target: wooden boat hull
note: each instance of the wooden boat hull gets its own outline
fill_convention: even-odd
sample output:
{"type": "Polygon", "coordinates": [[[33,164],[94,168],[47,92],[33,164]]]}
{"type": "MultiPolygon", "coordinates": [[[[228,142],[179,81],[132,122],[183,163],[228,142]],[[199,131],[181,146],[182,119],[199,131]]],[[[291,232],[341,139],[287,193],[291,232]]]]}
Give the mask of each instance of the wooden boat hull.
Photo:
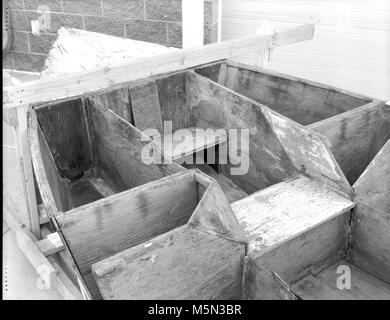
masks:
{"type": "MultiPolygon", "coordinates": [[[[224,245],[231,268],[223,269],[230,280],[219,285],[215,270],[210,270],[210,279],[216,282],[213,290],[188,293],[185,297],[194,299],[207,298],[296,299],[301,286],[299,279],[314,275],[340,261],[351,248],[349,242],[351,214],[365,206],[355,199],[345,175],[352,181],[389,138],[388,107],[380,102],[328,90],[320,109],[309,111],[315,105],[296,97],[303,106],[295,116],[305,115],[306,127],[273,110],[274,106],[257,102],[238,87],[227,88],[230,80],[217,83],[231,71],[222,71],[223,64],[201,68],[201,75],[191,70],[147,79],[74,99],[38,105],[31,111],[29,127],[34,168],[40,193],[50,219],[61,236],[73,261],[76,277],[87,297],[123,299],[130,298],[181,298],[184,293],[179,281],[171,292],[165,282],[160,287],[150,286],[141,294],[141,286],[160,276],[151,272],[143,273],[139,284],[135,278],[128,282],[133,291],[121,285],[121,277],[130,278],[129,270],[133,268],[141,270],[143,262],[135,257],[150,257],[145,247],[150,241],[168,245],[170,236],[188,240],[199,237],[202,248],[196,251],[194,264],[200,271],[207,266],[199,262],[204,252],[224,245]],[[145,136],[146,129],[155,129],[154,133],[164,135],[164,125],[169,120],[174,131],[192,128],[199,129],[248,130],[248,171],[240,175],[231,174],[236,164],[230,157],[226,163],[202,164],[177,164],[161,144],[155,144],[163,159],[172,160],[159,164],[143,162],[142,149],[153,141],[145,136]],[[202,241],[198,229],[221,236],[224,240],[218,245],[209,235],[202,241]],[[215,186],[210,196],[212,201],[204,201],[204,179],[215,186]],[[340,139],[337,123],[346,123],[342,130],[351,123],[353,128],[340,139]],[[202,170],[215,179],[206,178],[202,172],[192,173],[185,168],[202,170]],[[354,144],[361,138],[360,129],[366,134],[363,146],[354,144]],[[347,160],[354,162],[359,163],[348,172],[347,160]],[[179,176],[187,176],[183,185],[175,180],[179,176]],[[209,71],[219,67],[218,78],[209,71]],[[342,156],[340,144],[350,151],[342,156]],[[205,177],[197,182],[188,176],[205,177]],[[214,201],[220,197],[223,201],[216,207],[214,201]],[[308,250],[303,254],[298,254],[303,246],[308,250]],[[127,263],[114,266],[118,259],[127,263]],[[169,188],[159,190],[168,182],[169,188]],[[120,276],[112,272],[118,268],[120,276]],[[322,134],[315,134],[310,127],[322,134]],[[212,213],[219,206],[222,210],[212,213]],[[188,239],[186,231],[193,235],[188,239]]],[[[171,273],[167,266],[174,258],[168,252],[192,251],[197,241],[170,249],[163,244],[161,266],[173,280],[179,273],[182,284],[190,281],[180,265],[171,273]]],[[[193,149],[191,154],[199,156],[206,149],[226,144],[229,152],[229,139],[217,140],[193,149]]],[[[356,227],[353,234],[364,243],[387,241],[385,236],[373,240],[356,227]]],[[[377,274],[385,281],[388,264],[385,260],[377,274]]],[[[293,104],[279,111],[294,113],[293,104]]],[[[365,269],[353,254],[349,260],[365,269]]],[[[203,288],[205,279],[199,279],[198,288],[203,288]]],[[[247,81],[238,80],[239,85],[247,85],[247,81]]],[[[319,90],[311,88],[309,97],[319,90]]],[[[253,76],[244,71],[246,79],[253,76]]],[[[300,84],[306,88],[315,84],[300,84]]]]}

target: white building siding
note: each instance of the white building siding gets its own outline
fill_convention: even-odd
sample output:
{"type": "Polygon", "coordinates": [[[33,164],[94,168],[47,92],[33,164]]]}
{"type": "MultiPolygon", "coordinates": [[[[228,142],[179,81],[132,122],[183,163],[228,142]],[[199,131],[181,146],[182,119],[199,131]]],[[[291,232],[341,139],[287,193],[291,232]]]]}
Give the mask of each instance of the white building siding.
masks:
{"type": "MultiPolygon", "coordinates": [[[[316,27],[314,39],[278,48],[272,50],[267,68],[317,81],[386,100],[390,100],[390,0],[237,0],[223,0],[222,13],[222,40],[254,34],[263,21],[269,21],[280,27],[285,27],[308,23],[314,23],[316,27]]],[[[258,55],[253,54],[237,58],[238,61],[250,64],[257,64],[258,55]]]]}

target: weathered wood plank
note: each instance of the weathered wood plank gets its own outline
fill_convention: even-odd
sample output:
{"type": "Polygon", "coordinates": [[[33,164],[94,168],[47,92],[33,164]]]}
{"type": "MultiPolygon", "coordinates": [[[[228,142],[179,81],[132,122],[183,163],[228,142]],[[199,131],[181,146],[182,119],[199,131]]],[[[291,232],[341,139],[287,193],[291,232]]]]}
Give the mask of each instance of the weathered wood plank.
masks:
{"type": "Polygon", "coordinates": [[[188,222],[188,225],[213,234],[216,234],[245,244],[247,243],[247,239],[238,223],[237,219],[233,212],[225,195],[222,191],[220,186],[214,180],[207,188],[200,201],[188,222]]]}
{"type": "Polygon", "coordinates": [[[381,101],[375,101],[365,105],[322,121],[310,125],[307,127],[325,136],[329,140],[331,149],[334,156],[340,166],[351,184],[355,182],[367,166],[374,155],[370,155],[370,151],[373,143],[379,143],[374,140],[375,133],[380,124],[381,101]]]}
{"type": "Polygon", "coordinates": [[[252,257],[256,257],[276,246],[280,246],[284,242],[297,237],[301,234],[333,218],[348,212],[354,207],[354,203],[347,199],[327,189],[311,179],[302,176],[302,177],[279,183],[268,188],[257,192],[243,199],[232,204],[232,208],[249,241],[249,252],[252,257]]]}
{"type": "Polygon", "coordinates": [[[75,100],[53,105],[47,108],[40,108],[36,110],[37,118],[49,146],[52,154],[55,161],[61,177],[71,179],[76,179],[82,176],[83,172],[91,168],[92,162],[90,152],[90,148],[82,103],[80,99],[75,100]]]}
{"type": "Polygon", "coordinates": [[[147,83],[140,86],[133,87],[129,90],[131,99],[132,109],[134,119],[134,123],[137,128],[142,131],[149,129],[155,129],[162,133],[163,131],[163,126],[161,114],[161,110],[159,102],[159,95],[155,80],[147,83]]]}
{"type": "Polygon", "coordinates": [[[245,245],[186,226],[183,226],[143,244],[126,250],[93,265],[93,274],[105,299],[198,299],[239,299],[241,295],[241,280],[242,260],[245,254],[245,245]]]}
{"type": "Polygon", "coordinates": [[[295,300],[296,298],[289,287],[287,283],[275,273],[269,271],[265,269],[260,265],[253,260],[250,259],[248,269],[248,276],[246,280],[247,284],[246,295],[248,300],[295,300]]]}
{"type": "Polygon", "coordinates": [[[291,163],[277,138],[273,132],[262,111],[250,101],[219,85],[203,77],[192,72],[187,72],[186,87],[187,102],[192,110],[195,121],[195,126],[202,128],[224,128],[225,130],[234,129],[238,130],[237,137],[238,142],[241,142],[241,158],[248,161],[248,173],[239,175],[232,175],[230,169],[235,166],[228,164],[220,164],[221,171],[247,193],[251,193],[283,180],[298,173],[291,163]],[[243,130],[249,130],[248,137],[244,135],[243,130]],[[246,144],[248,145],[248,150],[243,149],[246,144]]]}
{"type": "Polygon", "coordinates": [[[36,243],[38,247],[45,256],[49,256],[62,250],[65,248],[63,243],[62,240],[57,232],[53,232],[55,233],[48,234],[47,237],[41,240],[36,243]]]}
{"type": "Polygon", "coordinates": [[[184,71],[179,73],[162,78],[156,80],[161,111],[162,121],[172,121],[172,130],[173,132],[179,129],[194,126],[193,120],[191,116],[192,112],[188,106],[186,99],[186,76],[184,71]]]}
{"type": "Polygon", "coordinates": [[[283,115],[303,125],[314,123],[365,104],[372,100],[368,98],[362,99],[345,93],[338,89],[330,86],[321,85],[301,78],[280,74],[276,72],[237,63],[227,62],[228,69],[225,84],[227,87],[255,101],[265,105],[283,115]]]}
{"type": "Polygon", "coordinates": [[[218,145],[227,142],[227,136],[224,130],[217,131],[215,130],[204,130],[201,128],[188,127],[190,128],[180,129],[176,131],[171,135],[163,136],[160,147],[168,159],[176,160],[185,157],[218,145]]]}
{"type": "Polygon", "coordinates": [[[323,269],[345,257],[350,231],[349,220],[351,214],[347,212],[306,230],[294,238],[276,245],[260,255],[256,258],[256,262],[268,270],[278,274],[282,279],[290,284],[299,279],[309,274],[316,274],[323,269]]]}
{"type": "Polygon", "coordinates": [[[50,218],[54,216],[58,211],[64,211],[70,208],[69,196],[67,186],[67,182],[61,178],[54,159],[48,144],[38,122],[36,112],[32,110],[29,117],[29,139],[33,165],[36,179],[47,216],[50,218]]]}
{"type": "Polygon", "coordinates": [[[355,201],[364,203],[365,204],[390,215],[390,140],[385,144],[368,166],[360,177],[353,186],[355,191],[355,201]]]}
{"type": "Polygon", "coordinates": [[[128,88],[122,88],[120,89],[114,90],[90,97],[92,99],[98,100],[101,103],[109,108],[118,115],[120,116],[130,123],[133,123],[132,107],[129,95],[129,91],[128,88]]]}
{"type": "Polygon", "coordinates": [[[193,48],[151,57],[128,63],[120,63],[107,67],[102,67],[90,70],[57,77],[53,79],[49,78],[24,83],[14,87],[6,87],[4,91],[4,103],[6,108],[19,105],[53,100],[87,93],[117,84],[148,77],[153,75],[185,69],[234,56],[288,44],[313,38],[314,25],[303,25],[267,35],[262,35],[212,44],[197,48],[193,48]]]}

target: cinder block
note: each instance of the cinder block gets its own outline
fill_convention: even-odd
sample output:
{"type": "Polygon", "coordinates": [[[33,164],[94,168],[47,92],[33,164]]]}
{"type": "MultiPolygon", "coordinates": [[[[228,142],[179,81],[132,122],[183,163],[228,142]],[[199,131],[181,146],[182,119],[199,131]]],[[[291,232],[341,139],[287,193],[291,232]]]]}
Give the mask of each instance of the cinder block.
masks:
{"type": "Polygon", "coordinates": [[[8,7],[12,9],[23,9],[23,0],[8,0],[8,7]]]}
{"type": "Polygon", "coordinates": [[[96,15],[101,16],[102,14],[102,7],[101,0],[81,0],[83,1],[77,0],[62,0],[63,6],[63,12],[66,13],[84,14],[87,15],[96,15]]]}
{"type": "Polygon", "coordinates": [[[31,20],[35,20],[37,19],[39,15],[34,11],[16,10],[10,10],[10,14],[11,22],[13,30],[18,31],[31,31],[31,20]]]}
{"type": "Polygon", "coordinates": [[[51,25],[49,30],[45,30],[49,33],[57,33],[58,29],[63,26],[65,27],[69,27],[74,28],[83,29],[83,23],[82,19],[83,19],[81,15],[59,14],[52,14],[50,15],[51,19],[51,25]]]}
{"type": "Polygon", "coordinates": [[[131,39],[152,42],[162,44],[167,44],[167,31],[166,22],[160,21],[153,21],[137,20],[132,21],[126,21],[126,37],[131,39]]]}
{"type": "Polygon", "coordinates": [[[61,0],[24,0],[25,5],[25,9],[32,10],[37,10],[39,6],[47,6],[51,12],[62,12],[61,4],[61,0]]]}
{"type": "Polygon", "coordinates": [[[125,23],[124,20],[118,19],[114,19],[103,17],[86,16],[84,17],[85,21],[85,29],[89,31],[97,32],[106,34],[120,37],[124,37],[124,27],[125,23]]]}
{"type": "Polygon", "coordinates": [[[46,55],[37,54],[29,53],[25,53],[13,52],[12,55],[13,55],[15,68],[16,70],[27,71],[36,72],[40,72],[43,68],[46,57],[46,55]]]}
{"type": "Polygon", "coordinates": [[[168,30],[168,45],[171,46],[182,48],[182,23],[178,22],[167,22],[168,30]]]}
{"type": "Polygon", "coordinates": [[[113,17],[122,18],[137,19],[144,20],[144,0],[103,0],[103,16],[108,17],[115,18],[113,17]]]}
{"type": "Polygon", "coordinates": [[[53,45],[54,42],[57,37],[55,36],[57,35],[49,34],[42,34],[38,36],[31,34],[29,34],[30,52],[35,53],[48,54],[53,45]]]}
{"type": "Polygon", "coordinates": [[[9,53],[2,59],[3,69],[15,69],[13,61],[13,56],[11,52],[9,53]]]}
{"type": "Polygon", "coordinates": [[[178,21],[182,21],[182,0],[149,0],[145,1],[146,7],[146,19],[161,20],[178,21]]]}
{"type": "MultiPolygon", "coordinates": [[[[50,13],[50,29],[46,30],[47,32],[52,33],[56,33],[58,29],[62,26],[83,29],[82,15],[78,15],[62,14],[50,13]]],[[[39,15],[36,11],[18,10],[11,10],[11,16],[12,26],[15,31],[26,31],[31,32],[31,20],[37,20],[39,15]]]]}
{"type": "Polygon", "coordinates": [[[25,32],[18,32],[14,31],[13,33],[12,31],[12,40],[11,51],[16,51],[27,52],[29,51],[28,46],[28,34],[25,32]]]}

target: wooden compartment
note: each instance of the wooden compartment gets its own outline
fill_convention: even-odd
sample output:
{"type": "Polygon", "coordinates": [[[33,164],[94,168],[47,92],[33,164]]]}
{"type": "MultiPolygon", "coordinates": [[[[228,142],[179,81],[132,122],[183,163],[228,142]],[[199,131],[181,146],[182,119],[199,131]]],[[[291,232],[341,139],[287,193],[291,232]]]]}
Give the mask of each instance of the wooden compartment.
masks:
{"type": "Polygon", "coordinates": [[[241,263],[245,253],[246,241],[225,196],[216,182],[199,172],[192,170],[175,174],[98,201],[90,205],[71,210],[57,218],[65,239],[93,297],[100,298],[100,292],[105,299],[193,299],[218,298],[222,299],[239,298],[241,294],[241,263]]]}
{"type": "Polygon", "coordinates": [[[103,198],[183,170],[180,166],[174,164],[168,165],[145,165],[141,158],[141,149],[149,142],[141,140],[142,134],[128,122],[100,104],[91,102],[85,99],[77,99],[70,101],[44,106],[40,106],[31,110],[29,127],[34,165],[39,188],[46,200],[50,200],[50,208],[54,213],[58,211],[65,212],[71,209],[88,204],[103,198]]]}
{"type": "Polygon", "coordinates": [[[346,193],[350,193],[350,187],[339,167],[335,162],[325,140],[297,123],[260,104],[222,86],[192,71],[185,71],[159,77],[151,78],[124,86],[121,90],[127,90],[128,104],[118,104],[104,97],[106,93],[89,97],[89,101],[99,101],[107,107],[114,110],[119,114],[123,114],[123,109],[130,109],[134,126],[148,134],[156,141],[155,136],[165,137],[168,121],[174,135],[183,129],[187,129],[190,135],[200,129],[213,131],[201,135],[202,143],[191,143],[191,148],[181,147],[172,152],[166,152],[167,145],[180,145],[180,140],[169,143],[157,142],[167,158],[174,160],[187,168],[197,168],[216,179],[231,202],[241,199],[247,195],[287,179],[303,174],[314,176],[331,188],[346,193]],[[233,173],[241,164],[235,163],[232,145],[237,141],[232,138],[229,130],[237,130],[238,144],[238,152],[247,162],[247,171],[239,174],[233,173]],[[207,151],[213,148],[217,150],[214,163],[208,163],[207,151]],[[222,164],[217,156],[223,148],[227,154],[227,162],[222,164]],[[204,159],[204,164],[195,163],[189,164],[187,159],[204,159]],[[245,129],[248,134],[244,134],[245,129]]]}
{"type": "Polygon", "coordinates": [[[390,244],[389,229],[390,205],[389,201],[390,181],[390,141],[388,141],[355,184],[356,195],[353,203],[345,199],[329,199],[330,194],[311,187],[305,190],[314,197],[311,201],[309,196],[305,196],[305,202],[300,202],[296,188],[309,182],[303,180],[269,188],[288,189],[296,196],[289,198],[294,204],[288,204],[289,199],[280,196],[287,193],[274,190],[265,190],[256,196],[268,197],[269,201],[257,204],[259,214],[262,207],[272,204],[269,208],[272,212],[248,219],[248,213],[243,212],[248,206],[249,199],[244,199],[233,204],[233,209],[249,241],[249,254],[251,258],[246,285],[246,297],[250,299],[390,299],[390,244]],[[322,214],[312,214],[321,207],[322,214]],[[322,197],[322,204],[317,200],[322,197]],[[256,230],[253,225],[259,226],[256,230]]]}
{"type": "Polygon", "coordinates": [[[384,102],[368,97],[304,79],[242,64],[228,61],[213,64],[196,69],[196,72],[232,90],[266,106],[303,125],[327,137],[331,144],[331,149],[340,166],[351,184],[355,182],[385,142],[390,136],[390,107],[384,106],[384,102]]]}

